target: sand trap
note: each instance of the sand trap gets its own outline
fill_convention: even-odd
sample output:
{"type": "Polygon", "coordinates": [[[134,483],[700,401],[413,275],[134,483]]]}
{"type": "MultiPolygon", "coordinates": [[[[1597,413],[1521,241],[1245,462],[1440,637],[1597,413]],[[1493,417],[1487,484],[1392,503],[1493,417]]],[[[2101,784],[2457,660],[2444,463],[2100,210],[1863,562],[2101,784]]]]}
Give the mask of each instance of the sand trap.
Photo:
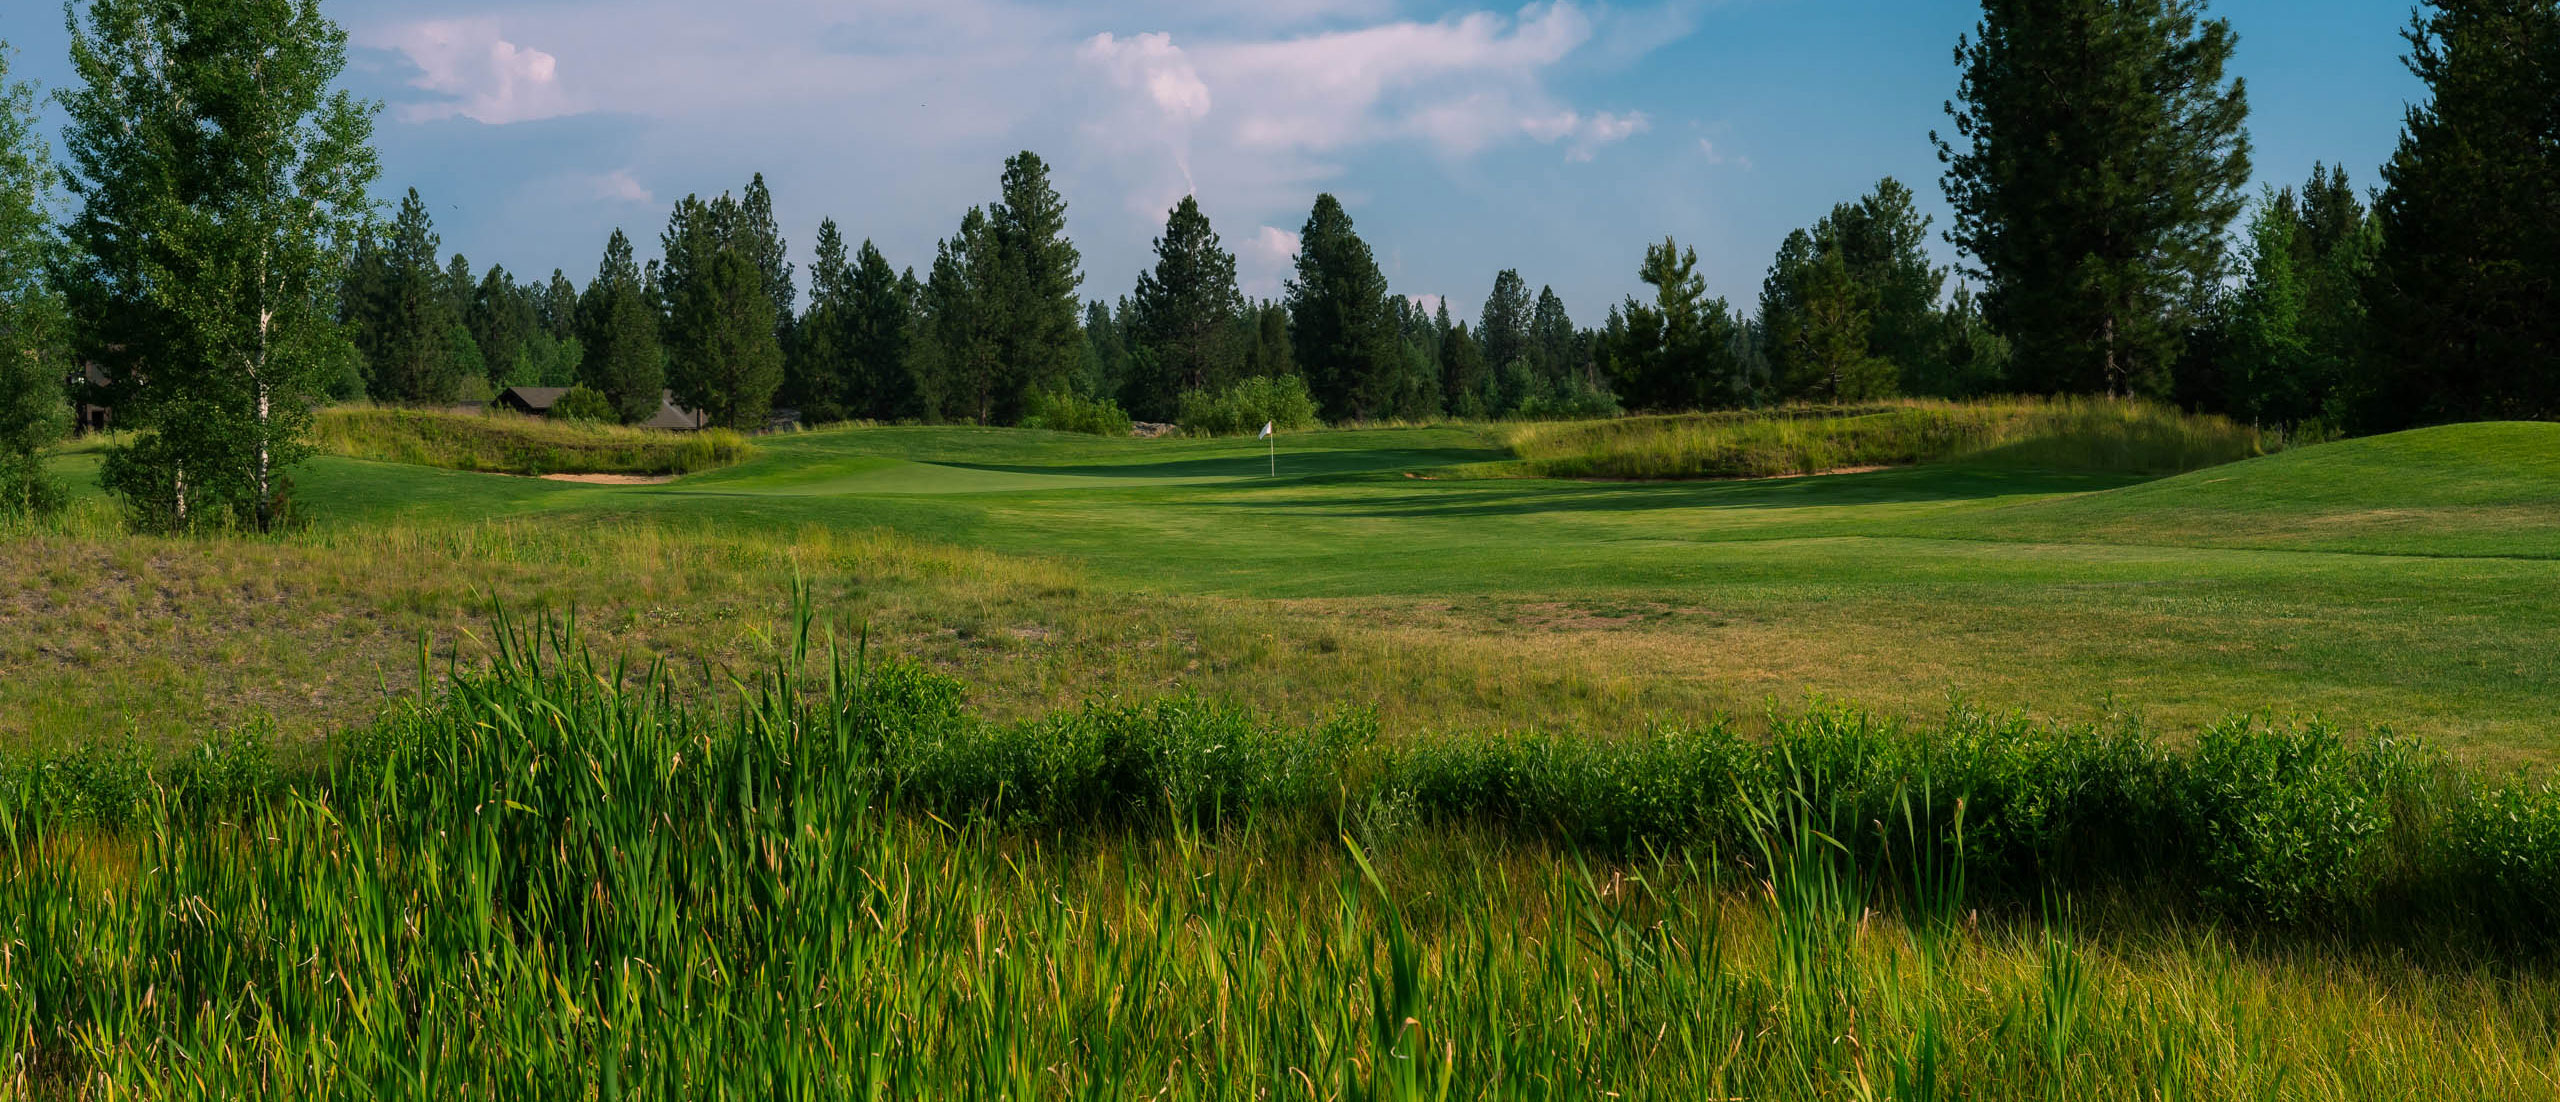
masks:
{"type": "Polygon", "coordinates": [[[641,485],[662,484],[674,481],[675,475],[647,475],[600,473],[578,474],[555,474],[537,476],[545,480],[598,485],[641,485]]]}

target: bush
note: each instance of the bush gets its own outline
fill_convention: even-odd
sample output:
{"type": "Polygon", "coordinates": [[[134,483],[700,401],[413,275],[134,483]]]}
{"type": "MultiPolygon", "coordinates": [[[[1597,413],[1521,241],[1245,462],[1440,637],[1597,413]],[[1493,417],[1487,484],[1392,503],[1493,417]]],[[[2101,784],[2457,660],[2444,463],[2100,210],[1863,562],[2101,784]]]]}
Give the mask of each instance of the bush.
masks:
{"type": "Polygon", "coordinates": [[[1720,722],[1697,728],[1663,727],[1636,738],[1616,740],[1542,734],[1526,736],[1464,736],[1419,740],[1390,752],[1385,783],[1397,791],[1385,802],[1409,806],[1425,816],[1487,820],[1598,845],[1627,848],[1644,841],[1707,843],[1738,839],[1743,825],[1736,792],[1763,787],[1760,754],[1720,722]]]}
{"type": "Polygon", "coordinates": [[[1522,420],[1577,420],[1619,417],[1622,409],[1614,394],[1604,388],[1576,386],[1557,396],[1533,395],[1520,404],[1516,416],[1522,420]]]}
{"type": "Polygon", "coordinates": [[[1302,378],[1294,375],[1247,377],[1216,393],[1196,389],[1184,392],[1179,399],[1178,423],[1188,434],[1204,436],[1255,434],[1267,423],[1282,431],[1309,429],[1319,425],[1316,408],[1302,378]]]}
{"type": "Polygon", "coordinates": [[[616,423],[619,419],[618,411],[611,399],[601,392],[582,385],[571,387],[556,400],[551,410],[551,416],[559,420],[576,423],[616,423]]]}
{"type": "Polygon", "coordinates": [[[2325,724],[2296,729],[2266,729],[2244,719],[2218,725],[2204,733],[2189,764],[2186,808],[2204,874],[2202,888],[2207,898],[2233,911],[2290,923],[2325,911],[2343,900],[2352,886],[2366,883],[2379,839],[2389,824],[2388,787],[2401,770],[2387,743],[2381,753],[2351,754],[2325,724]]]}
{"type": "Polygon", "coordinates": [[[1066,392],[1032,394],[1021,427],[1104,436],[1128,436],[1133,422],[1114,400],[1107,398],[1089,398],[1066,392]]]}
{"type": "Polygon", "coordinates": [[[16,454],[0,451],[0,517],[50,516],[61,511],[68,500],[63,487],[45,469],[41,453],[16,454]]]}

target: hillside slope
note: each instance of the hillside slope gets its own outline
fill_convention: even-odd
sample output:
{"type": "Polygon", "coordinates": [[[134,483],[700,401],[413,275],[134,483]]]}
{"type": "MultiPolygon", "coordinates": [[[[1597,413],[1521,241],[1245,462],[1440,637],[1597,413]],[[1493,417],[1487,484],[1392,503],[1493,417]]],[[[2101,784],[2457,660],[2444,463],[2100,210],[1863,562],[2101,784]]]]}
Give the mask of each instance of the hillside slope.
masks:
{"type": "Polygon", "coordinates": [[[1929,534],[2010,540],[2036,540],[2466,557],[2560,558],[2560,423],[2493,422],[2443,426],[2303,448],[2100,493],[2028,502],[1952,518],[1929,534]]]}

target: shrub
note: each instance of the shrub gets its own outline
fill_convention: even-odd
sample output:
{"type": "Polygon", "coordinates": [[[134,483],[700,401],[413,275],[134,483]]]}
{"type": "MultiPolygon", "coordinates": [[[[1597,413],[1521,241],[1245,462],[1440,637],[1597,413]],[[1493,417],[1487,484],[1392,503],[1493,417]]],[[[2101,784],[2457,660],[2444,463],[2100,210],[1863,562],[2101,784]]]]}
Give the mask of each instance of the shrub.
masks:
{"type": "Polygon", "coordinates": [[[2266,728],[2242,718],[2216,726],[2203,735],[2189,764],[2186,809],[2202,866],[2204,896],[2234,911],[2291,923],[2322,912],[2343,899],[2351,885],[2363,883],[2380,837],[2389,825],[2388,782],[2394,771],[2391,756],[2349,753],[2329,727],[2316,723],[2300,728],[2266,728]]]}
{"type": "Polygon", "coordinates": [[[551,410],[551,416],[562,421],[577,423],[617,423],[619,414],[612,400],[601,392],[583,385],[571,387],[556,400],[551,410]]]}
{"type": "Polygon", "coordinates": [[[1133,428],[1130,417],[1111,398],[1090,398],[1067,392],[1050,392],[1031,395],[1029,410],[1021,425],[1028,428],[1106,436],[1128,436],[1133,428]]]}
{"type": "Polygon", "coordinates": [[[61,511],[68,499],[59,482],[46,471],[41,453],[11,453],[0,450],[0,517],[34,516],[38,517],[51,516],[61,511]]]}
{"type": "Polygon", "coordinates": [[[1302,378],[1292,375],[1247,377],[1216,393],[1196,389],[1184,392],[1179,399],[1178,423],[1191,435],[1212,436],[1257,433],[1266,422],[1283,431],[1313,428],[1319,424],[1315,405],[1302,378]]]}
{"type": "Polygon", "coordinates": [[[1392,792],[1388,803],[1407,804],[1425,816],[1486,821],[1555,834],[1585,843],[1624,847],[1646,841],[1730,845],[1741,836],[1739,792],[1764,788],[1759,754],[1721,721],[1701,727],[1660,727],[1634,738],[1613,740],[1572,735],[1456,736],[1416,740],[1390,751],[1383,782],[1392,792]]]}
{"type": "Polygon", "coordinates": [[[1576,420],[1614,418],[1622,412],[1620,404],[1614,394],[1604,388],[1577,385],[1556,396],[1534,395],[1524,400],[1516,411],[1520,420],[1576,420]]]}

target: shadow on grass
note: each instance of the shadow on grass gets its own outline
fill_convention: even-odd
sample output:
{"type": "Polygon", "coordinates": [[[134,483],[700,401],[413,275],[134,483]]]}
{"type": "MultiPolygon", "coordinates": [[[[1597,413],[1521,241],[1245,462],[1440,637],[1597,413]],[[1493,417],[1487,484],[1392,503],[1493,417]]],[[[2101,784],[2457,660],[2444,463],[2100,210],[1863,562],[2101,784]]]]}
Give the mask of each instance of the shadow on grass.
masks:
{"type": "MultiPolygon", "coordinates": [[[[1166,481],[1220,478],[1271,480],[1275,456],[1259,453],[1141,463],[1063,464],[1010,464],[940,460],[940,466],[996,472],[1127,481],[1166,481]]],[[[1277,482],[1300,482],[1351,475],[1392,475],[1504,458],[1506,453],[1488,449],[1443,448],[1439,449],[1335,449],[1283,451],[1276,456],[1277,482]]]]}
{"type": "Polygon", "coordinates": [[[2132,476],[1928,466],[1859,473],[1771,480],[1612,483],[1541,480],[1399,480],[1397,492],[1382,493],[1356,501],[1268,499],[1230,496],[1202,504],[1376,518],[1423,518],[1688,509],[1789,509],[1938,503],[2018,496],[2078,493],[2114,489],[2145,480],[2132,476]]]}

